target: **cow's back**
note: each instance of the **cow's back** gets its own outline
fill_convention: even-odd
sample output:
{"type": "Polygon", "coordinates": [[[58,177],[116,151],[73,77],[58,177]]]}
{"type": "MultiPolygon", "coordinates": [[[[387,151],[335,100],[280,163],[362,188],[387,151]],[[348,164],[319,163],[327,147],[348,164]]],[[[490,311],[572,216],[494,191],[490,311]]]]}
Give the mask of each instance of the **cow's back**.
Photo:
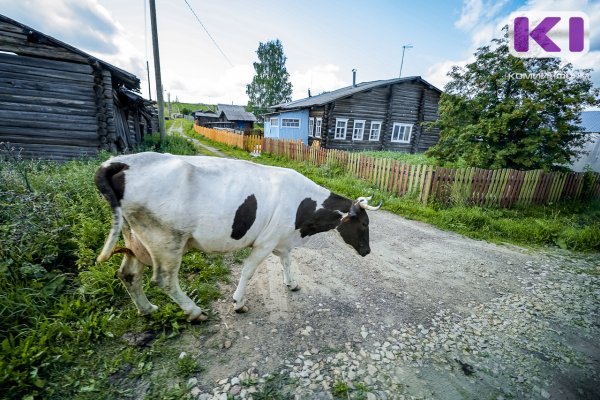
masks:
{"type": "Polygon", "coordinates": [[[190,236],[193,245],[206,251],[228,251],[253,245],[257,240],[274,240],[273,236],[286,232],[291,235],[295,229],[294,223],[298,204],[308,195],[323,197],[325,190],[294,171],[282,168],[264,166],[244,161],[201,156],[192,157],[153,153],[140,153],[132,155],[117,157],[108,162],[121,162],[129,167],[125,171],[125,187],[122,206],[126,221],[142,218],[145,224],[155,224],[190,236]]]}

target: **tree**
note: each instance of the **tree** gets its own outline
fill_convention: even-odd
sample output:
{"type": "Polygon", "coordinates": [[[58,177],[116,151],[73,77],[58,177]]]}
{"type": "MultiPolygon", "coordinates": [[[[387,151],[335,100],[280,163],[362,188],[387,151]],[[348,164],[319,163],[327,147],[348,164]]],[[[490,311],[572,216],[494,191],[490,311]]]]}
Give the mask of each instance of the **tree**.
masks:
{"type": "Polygon", "coordinates": [[[248,110],[258,115],[266,113],[268,107],[277,104],[284,102],[291,101],[292,85],[289,81],[289,74],[285,66],[286,59],[281,42],[278,39],[274,41],[269,41],[265,43],[259,42],[257,53],[259,61],[253,63],[256,73],[251,83],[247,85],[246,92],[249,95],[248,110]]]}
{"type": "Polygon", "coordinates": [[[440,119],[429,126],[440,128],[440,141],[426,153],[441,160],[453,162],[462,159],[469,165],[483,168],[550,169],[553,165],[566,164],[577,152],[576,148],[582,145],[584,138],[578,127],[580,112],[587,107],[600,104],[600,90],[593,87],[590,77],[590,70],[575,70],[571,64],[562,65],[559,58],[518,58],[509,54],[507,33],[504,38],[492,40],[492,45],[479,48],[475,54],[476,60],[462,68],[454,66],[448,74],[451,78],[440,99],[439,109],[440,119]]]}

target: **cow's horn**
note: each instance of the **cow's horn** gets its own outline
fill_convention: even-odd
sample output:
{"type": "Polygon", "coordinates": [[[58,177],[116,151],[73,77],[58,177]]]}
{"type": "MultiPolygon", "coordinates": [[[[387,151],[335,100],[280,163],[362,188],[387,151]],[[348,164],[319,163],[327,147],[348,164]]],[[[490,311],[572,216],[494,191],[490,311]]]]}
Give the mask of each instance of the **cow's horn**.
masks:
{"type": "Polygon", "coordinates": [[[375,211],[380,209],[382,204],[382,200],[378,205],[379,206],[371,206],[365,203],[359,203],[361,208],[368,210],[375,211]]]}
{"type": "Polygon", "coordinates": [[[359,204],[362,209],[374,211],[379,210],[382,204],[382,201],[380,201],[379,205],[375,207],[373,206],[368,205],[368,201],[372,199],[373,195],[369,196],[371,197],[360,197],[357,199],[357,203],[359,204]]]}

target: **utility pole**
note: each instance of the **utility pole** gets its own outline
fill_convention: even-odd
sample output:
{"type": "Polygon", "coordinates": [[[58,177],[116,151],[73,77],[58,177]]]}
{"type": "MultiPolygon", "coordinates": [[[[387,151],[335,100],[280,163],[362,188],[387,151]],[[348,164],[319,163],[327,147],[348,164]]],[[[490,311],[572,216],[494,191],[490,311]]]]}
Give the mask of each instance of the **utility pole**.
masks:
{"type": "Polygon", "coordinates": [[[161,79],[159,49],[157,29],[156,12],[155,0],[149,0],[150,6],[151,25],[154,60],[155,77],[156,81],[157,101],[158,109],[159,127],[161,146],[164,146],[166,142],[165,121],[164,116],[164,106],[163,93],[161,79]]]}
{"type": "Polygon", "coordinates": [[[148,61],[146,61],[147,66],[147,70],[148,88],[149,92],[148,93],[150,102],[152,99],[151,93],[151,89],[150,76],[149,65],[148,61]]]}
{"type": "Polygon", "coordinates": [[[400,67],[399,78],[401,78],[402,74],[403,63],[404,59],[404,54],[406,49],[409,48],[409,49],[414,47],[411,45],[403,45],[402,48],[403,49],[402,54],[401,65],[400,67]]]}

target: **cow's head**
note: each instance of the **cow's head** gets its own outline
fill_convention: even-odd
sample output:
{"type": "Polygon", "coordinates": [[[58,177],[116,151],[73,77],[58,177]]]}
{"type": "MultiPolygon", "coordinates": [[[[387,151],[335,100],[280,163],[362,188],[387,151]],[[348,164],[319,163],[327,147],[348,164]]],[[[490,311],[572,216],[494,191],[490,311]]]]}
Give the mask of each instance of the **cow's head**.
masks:
{"type": "Polygon", "coordinates": [[[353,203],[347,215],[342,220],[337,229],[345,242],[350,245],[363,257],[370,253],[369,238],[369,219],[365,210],[377,210],[381,207],[381,203],[376,207],[368,205],[368,201],[373,197],[360,197],[355,201],[353,203]]]}

